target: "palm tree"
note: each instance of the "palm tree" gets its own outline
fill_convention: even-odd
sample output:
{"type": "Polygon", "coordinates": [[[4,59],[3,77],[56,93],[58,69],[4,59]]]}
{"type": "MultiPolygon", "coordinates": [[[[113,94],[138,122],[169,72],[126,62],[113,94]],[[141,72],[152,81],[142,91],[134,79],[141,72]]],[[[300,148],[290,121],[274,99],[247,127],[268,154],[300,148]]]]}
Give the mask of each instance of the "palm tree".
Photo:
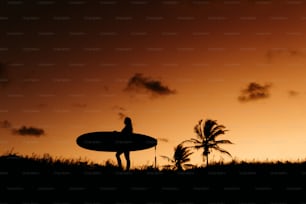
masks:
{"type": "Polygon", "coordinates": [[[192,142],[193,146],[192,147],[198,150],[199,149],[203,148],[203,157],[206,158],[206,166],[208,166],[208,157],[211,152],[211,150],[216,150],[222,153],[224,153],[230,156],[232,155],[227,151],[219,147],[219,144],[234,144],[229,140],[216,140],[216,137],[221,136],[219,135],[225,134],[226,130],[224,125],[219,125],[216,120],[207,119],[204,124],[203,120],[200,120],[196,126],[194,128],[195,133],[197,134],[197,139],[193,138],[189,140],[184,141],[187,142],[192,142]]]}
{"type": "Polygon", "coordinates": [[[169,156],[164,156],[162,155],[161,157],[168,160],[168,161],[172,163],[171,165],[164,165],[167,167],[173,167],[173,169],[179,170],[183,170],[184,168],[182,167],[192,166],[191,164],[187,164],[185,163],[190,161],[189,155],[193,154],[188,147],[184,147],[182,143],[181,143],[175,147],[174,150],[173,158],[167,157],[169,156]]]}

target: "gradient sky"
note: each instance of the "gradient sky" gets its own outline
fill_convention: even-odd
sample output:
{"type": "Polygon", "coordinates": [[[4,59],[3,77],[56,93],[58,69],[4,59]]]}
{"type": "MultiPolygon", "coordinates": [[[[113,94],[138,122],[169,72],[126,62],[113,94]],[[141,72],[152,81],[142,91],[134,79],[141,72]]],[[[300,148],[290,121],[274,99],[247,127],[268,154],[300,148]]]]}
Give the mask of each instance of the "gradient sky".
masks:
{"type": "MultiPolygon", "coordinates": [[[[135,132],[146,134],[158,139],[158,147],[131,153],[132,167],[153,164],[155,153],[157,158],[157,165],[167,164],[159,155],[173,156],[174,147],[184,140],[196,137],[193,128],[200,119],[213,119],[226,126],[229,131],[218,139],[230,139],[234,145],[222,145],[238,160],[304,160],[306,153],[306,66],[306,1],[266,0],[217,1],[207,0],[157,1],[142,0],[128,1],[110,0],[106,1],[4,0],[0,1],[0,152],[4,153],[13,149],[17,153],[26,155],[47,153],[55,157],[70,158],[86,158],[99,163],[109,159],[115,161],[115,153],[90,151],[78,147],[75,142],[76,137],[86,132],[122,130],[123,126],[123,116],[132,117],[135,132]]],[[[195,151],[191,163],[202,165],[201,151],[195,151]]],[[[216,153],[209,157],[214,160],[229,160],[228,156],[216,153]]]]}

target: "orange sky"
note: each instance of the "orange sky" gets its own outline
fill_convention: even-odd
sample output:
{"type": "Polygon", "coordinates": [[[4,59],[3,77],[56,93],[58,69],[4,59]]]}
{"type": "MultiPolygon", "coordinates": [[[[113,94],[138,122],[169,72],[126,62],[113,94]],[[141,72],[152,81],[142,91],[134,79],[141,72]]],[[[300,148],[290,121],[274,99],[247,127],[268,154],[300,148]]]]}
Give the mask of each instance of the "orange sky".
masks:
{"type": "MultiPolygon", "coordinates": [[[[42,154],[47,153],[59,157],[87,158],[96,162],[102,162],[110,159],[115,161],[114,153],[98,152],[82,149],[75,144],[76,137],[87,132],[97,131],[122,130],[123,121],[119,114],[132,117],[135,132],[143,133],[158,138],[158,144],[155,153],[154,148],[131,153],[132,166],[153,164],[156,152],[158,166],[166,163],[159,155],[172,156],[174,147],[182,141],[194,137],[193,126],[201,119],[214,119],[226,126],[229,131],[219,139],[230,139],[235,144],[222,146],[238,160],[271,160],[304,159],[306,154],[305,124],[306,84],[305,54],[306,2],[301,1],[144,1],[52,1],[48,3],[34,1],[1,1],[0,12],[0,61],[2,65],[0,69],[0,122],[0,151],[4,153],[12,149],[21,154],[42,154]],[[138,91],[124,91],[129,81],[137,73],[141,73],[144,78],[159,81],[162,86],[176,91],[175,94],[161,95],[156,90],[140,87],[138,91]],[[272,84],[267,90],[270,94],[264,98],[242,102],[238,100],[242,89],[246,89],[251,82],[261,85],[272,84]],[[17,130],[23,126],[44,129],[45,134],[41,136],[11,134],[13,130],[17,130]]],[[[202,164],[200,152],[195,151],[191,163],[202,164]]],[[[209,157],[217,161],[220,159],[220,153],[209,157]]],[[[225,160],[230,159],[223,154],[225,160]]]]}

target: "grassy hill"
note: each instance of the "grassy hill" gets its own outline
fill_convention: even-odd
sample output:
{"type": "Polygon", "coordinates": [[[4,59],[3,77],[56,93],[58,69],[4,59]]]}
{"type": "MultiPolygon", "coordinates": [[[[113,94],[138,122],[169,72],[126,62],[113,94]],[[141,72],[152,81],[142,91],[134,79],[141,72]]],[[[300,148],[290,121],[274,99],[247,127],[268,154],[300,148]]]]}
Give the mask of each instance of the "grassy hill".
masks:
{"type": "Polygon", "coordinates": [[[234,162],[226,164],[216,163],[208,167],[197,167],[183,171],[178,171],[167,169],[156,169],[152,167],[145,167],[128,171],[119,170],[115,165],[110,162],[100,165],[87,161],[68,159],[54,159],[47,154],[40,157],[34,155],[30,157],[11,153],[0,156],[0,202],[9,203],[91,203],[274,203],[287,203],[294,199],[305,203],[306,187],[306,162],[234,162]]]}

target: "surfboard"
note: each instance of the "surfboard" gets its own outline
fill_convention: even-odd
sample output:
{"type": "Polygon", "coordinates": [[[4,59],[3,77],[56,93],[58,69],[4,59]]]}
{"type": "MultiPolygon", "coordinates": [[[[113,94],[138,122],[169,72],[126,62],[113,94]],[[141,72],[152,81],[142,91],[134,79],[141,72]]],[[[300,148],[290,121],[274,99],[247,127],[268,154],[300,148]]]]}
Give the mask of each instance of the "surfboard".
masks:
{"type": "Polygon", "coordinates": [[[138,133],[134,133],[130,135],[126,135],[120,132],[114,131],[100,131],[96,132],[91,132],[83,134],[77,137],[76,142],[80,147],[90,150],[101,151],[112,152],[116,152],[120,150],[125,151],[123,150],[130,151],[135,151],[147,149],[153,147],[157,145],[157,139],[150,136],[138,133]]]}

